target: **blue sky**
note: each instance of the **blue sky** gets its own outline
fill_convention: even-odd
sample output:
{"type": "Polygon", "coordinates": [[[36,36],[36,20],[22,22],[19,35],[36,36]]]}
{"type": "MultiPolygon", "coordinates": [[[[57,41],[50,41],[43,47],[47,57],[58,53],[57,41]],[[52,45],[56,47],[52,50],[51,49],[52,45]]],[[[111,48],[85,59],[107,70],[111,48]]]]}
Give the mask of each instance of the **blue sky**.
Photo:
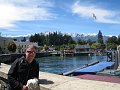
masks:
{"type": "Polygon", "coordinates": [[[74,33],[83,34],[81,33],[88,34],[97,34],[100,29],[104,36],[105,35],[119,35],[120,33],[120,11],[119,13],[120,7],[120,0],[0,0],[0,32],[2,36],[22,36],[29,35],[42,32],[48,32],[48,31],[52,32],[59,31],[57,32],[68,33],[74,33]]]}

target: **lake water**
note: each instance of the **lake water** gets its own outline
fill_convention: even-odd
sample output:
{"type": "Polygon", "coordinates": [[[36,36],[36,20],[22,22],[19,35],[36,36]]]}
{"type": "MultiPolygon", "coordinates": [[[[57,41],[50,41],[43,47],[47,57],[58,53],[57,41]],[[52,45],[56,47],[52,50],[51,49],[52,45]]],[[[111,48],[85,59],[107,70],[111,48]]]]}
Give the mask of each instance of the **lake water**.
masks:
{"type": "Polygon", "coordinates": [[[86,64],[91,63],[97,60],[101,61],[105,61],[107,60],[107,56],[75,56],[71,57],[73,56],[69,57],[58,57],[52,56],[50,57],[45,57],[37,58],[37,60],[39,63],[40,71],[52,73],[59,74],[66,72],[71,70],[82,66],[86,64]]]}

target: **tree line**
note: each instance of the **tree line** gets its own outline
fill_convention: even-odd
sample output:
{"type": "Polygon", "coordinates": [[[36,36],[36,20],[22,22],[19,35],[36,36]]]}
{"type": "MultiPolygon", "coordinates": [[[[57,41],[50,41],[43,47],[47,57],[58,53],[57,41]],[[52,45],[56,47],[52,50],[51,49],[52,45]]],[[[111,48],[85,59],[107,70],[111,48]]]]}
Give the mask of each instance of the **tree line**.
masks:
{"type": "Polygon", "coordinates": [[[29,39],[30,42],[38,42],[38,44],[39,46],[48,45],[50,46],[53,45],[57,46],[62,45],[75,44],[75,41],[73,40],[71,36],[65,34],[64,36],[63,34],[59,32],[54,32],[52,33],[48,32],[50,33],[46,35],[42,33],[38,34],[36,34],[32,35],[29,39]]]}
{"type": "Polygon", "coordinates": [[[117,45],[119,45],[120,43],[120,35],[117,36],[119,37],[115,36],[109,37],[107,41],[104,41],[103,35],[101,31],[100,29],[97,35],[97,41],[94,41],[89,39],[86,41],[87,40],[78,39],[77,41],[73,40],[73,38],[69,35],[64,34],[66,35],[64,35],[60,32],[54,32],[52,33],[48,32],[50,33],[46,35],[42,33],[36,34],[33,35],[29,38],[30,42],[38,42],[38,45],[41,46],[45,45],[52,46],[50,45],[58,46],[65,45],[76,44],[83,45],[88,44],[93,48],[102,48],[113,49],[117,49],[117,45]]]}
{"type": "MultiPolygon", "coordinates": [[[[87,40],[88,41],[79,39],[76,41],[74,41],[72,37],[70,35],[64,34],[64,35],[60,32],[54,32],[52,33],[48,32],[50,33],[46,35],[42,33],[35,34],[30,36],[29,41],[32,42],[37,42],[38,44],[38,46],[47,46],[47,47],[43,47],[46,49],[48,49],[48,47],[49,46],[55,46],[57,50],[66,49],[74,49],[76,45],[82,45],[89,44],[91,48],[96,49],[103,49],[112,50],[112,49],[116,50],[118,45],[120,45],[120,36],[119,34],[117,38],[117,36],[113,36],[108,38],[107,41],[104,41],[103,35],[100,29],[97,35],[97,41],[93,41],[89,39],[87,40]]],[[[14,42],[10,42],[8,45],[8,50],[13,51],[17,51],[15,50],[20,48],[16,46],[14,42]]],[[[21,41],[25,42],[26,40],[25,36],[22,41],[21,39],[21,41]]],[[[15,41],[17,41],[16,39],[15,41]]]]}

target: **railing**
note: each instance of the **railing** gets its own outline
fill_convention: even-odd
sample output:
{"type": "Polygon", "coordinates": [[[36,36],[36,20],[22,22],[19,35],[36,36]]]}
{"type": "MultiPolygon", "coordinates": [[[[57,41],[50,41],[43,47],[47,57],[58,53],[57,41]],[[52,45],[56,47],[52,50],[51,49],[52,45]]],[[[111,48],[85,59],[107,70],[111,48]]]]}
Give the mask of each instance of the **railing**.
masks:
{"type": "Polygon", "coordinates": [[[107,61],[115,61],[114,69],[117,69],[120,64],[120,51],[108,51],[107,54],[107,61]]]}

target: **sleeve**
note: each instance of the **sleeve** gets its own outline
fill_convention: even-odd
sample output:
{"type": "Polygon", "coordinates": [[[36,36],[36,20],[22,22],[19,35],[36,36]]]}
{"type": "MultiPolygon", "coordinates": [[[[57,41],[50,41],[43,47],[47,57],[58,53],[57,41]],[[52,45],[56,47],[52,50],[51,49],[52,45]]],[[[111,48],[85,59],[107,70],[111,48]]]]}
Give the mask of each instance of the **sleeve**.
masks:
{"type": "Polygon", "coordinates": [[[39,78],[39,63],[36,62],[37,66],[36,64],[36,77],[39,78]]]}
{"type": "Polygon", "coordinates": [[[18,81],[17,81],[19,77],[18,72],[19,60],[18,59],[14,61],[9,70],[8,75],[8,82],[10,86],[11,87],[17,90],[21,90],[22,86],[23,86],[22,83],[21,83],[18,81]]]}
{"type": "Polygon", "coordinates": [[[34,73],[33,76],[34,74],[33,78],[39,78],[39,64],[35,59],[34,61],[34,65],[33,66],[34,70],[33,71],[34,73]]]}

